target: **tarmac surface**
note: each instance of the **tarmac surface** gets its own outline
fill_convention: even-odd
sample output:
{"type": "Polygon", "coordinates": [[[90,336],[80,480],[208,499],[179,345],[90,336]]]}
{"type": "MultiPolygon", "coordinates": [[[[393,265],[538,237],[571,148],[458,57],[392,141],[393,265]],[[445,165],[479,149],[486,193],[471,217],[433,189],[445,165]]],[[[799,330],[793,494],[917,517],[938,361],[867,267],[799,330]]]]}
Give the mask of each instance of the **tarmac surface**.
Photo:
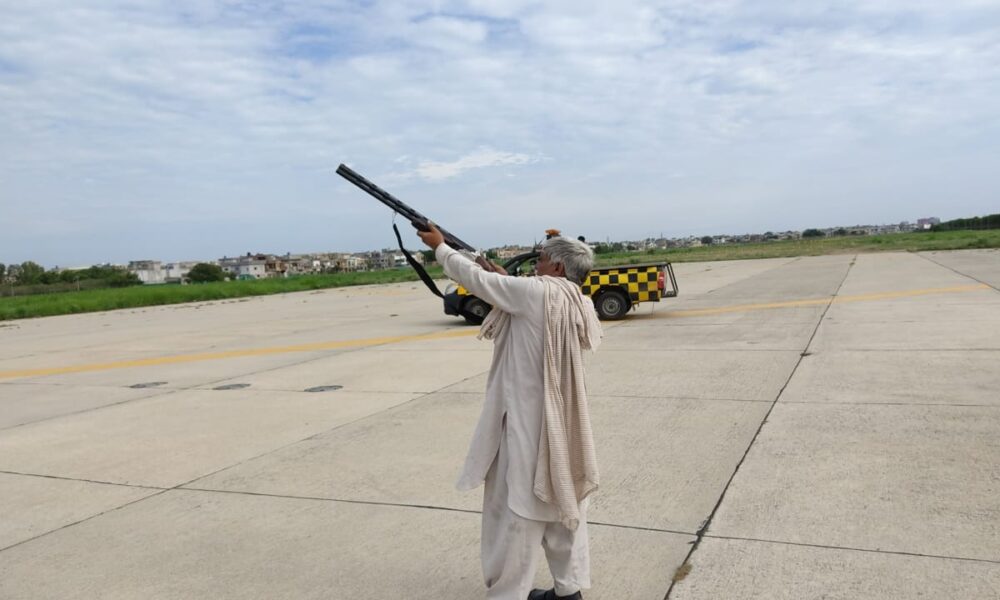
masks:
{"type": "MultiPolygon", "coordinates": [[[[459,320],[443,315],[439,301],[417,282],[0,323],[0,599],[338,599],[359,598],[470,599],[484,597],[478,548],[481,491],[459,493],[453,488],[482,400],[492,346],[459,320]]],[[[602,481],[590,509],[593,584],[587,599],[1000,599],[1000,251],[981,251],[845,255],[675,265],[681,296],[640,307],[624,321],[605,324],[604,346],[589,359],[588,386],[602,481]]],[[[547,568],[540,562],[537,584],[549,588],[547,568]]]]}

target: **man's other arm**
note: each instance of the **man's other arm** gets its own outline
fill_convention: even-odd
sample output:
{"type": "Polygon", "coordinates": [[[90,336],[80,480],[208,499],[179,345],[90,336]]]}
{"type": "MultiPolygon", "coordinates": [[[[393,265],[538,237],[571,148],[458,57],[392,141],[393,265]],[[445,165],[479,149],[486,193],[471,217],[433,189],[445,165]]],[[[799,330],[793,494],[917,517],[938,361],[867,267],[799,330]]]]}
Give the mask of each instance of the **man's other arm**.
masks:
{"type": "Polygon", "coordinates": [[[475,295],[503,311],[515,315],[524,312],[530,303],[534,303],[533,296],[537,293],[542,293],[539,283],[531,278],[522,278],[503,275],[487,271],[455,250],[444,244],[439,244],[435,250],[436,261],[443,266],[445,273],[475,295]]]}

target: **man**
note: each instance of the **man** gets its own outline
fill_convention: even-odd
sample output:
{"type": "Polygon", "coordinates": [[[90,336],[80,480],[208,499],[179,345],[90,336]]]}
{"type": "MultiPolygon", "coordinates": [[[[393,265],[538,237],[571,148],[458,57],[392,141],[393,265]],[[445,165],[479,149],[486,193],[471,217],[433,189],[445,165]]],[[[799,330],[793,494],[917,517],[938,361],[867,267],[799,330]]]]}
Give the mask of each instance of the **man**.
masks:
{"type": "Polygon", "coordinates": [[[429,232],[417,232],[425,244],[431,248],[448,276],[494,307],[482,325],[479,337],[494,340],[494,350],[483,409],[457,487],[465,491],[485,483],[482,523],[481,557],[488,600],[582,600],[581,589],[590,588],[589,551],[586,519],[587,497],[599,484],[585,391],[581,350],[598,347],[602,333],[591,299],[581,294],[579,285],[592,269],[593,255],[588,245],[559,235],[544,241],[534,277],[508,277],[496,266],[483,261],[478,264],[444,244],[442,234],[432,225],[429,232]],[[551,590],[531,590],[540,546],[544,549],[555,584],[551,590]]]}

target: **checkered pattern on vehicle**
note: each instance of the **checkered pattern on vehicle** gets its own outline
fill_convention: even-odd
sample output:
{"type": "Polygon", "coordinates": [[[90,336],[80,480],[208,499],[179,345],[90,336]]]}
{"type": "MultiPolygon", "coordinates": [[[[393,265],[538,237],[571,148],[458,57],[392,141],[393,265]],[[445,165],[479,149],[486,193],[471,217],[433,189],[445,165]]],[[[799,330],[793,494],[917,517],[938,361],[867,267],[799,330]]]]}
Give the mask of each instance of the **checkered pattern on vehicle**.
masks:
{"type": "MultiPolygon", "coordinates": [[[[657,286],[659,267],[654,265],[636,267],[603,269],[594,269],[581,286],[581,290],[585,295],[592,296],[603,287],[610,286],[620,287],[626,289],[631,301],[635,303],[661,300],[660,291],[657,286]]],[[[459,296],[472,295],[463,287],[459,286],[457,292],[459,296]]]]}
{"type": "Polygon", "coordinates": [[[657,286],[658,274],[658,268],[654,265],[616,269],[600,269],[592,271],[581,287],[581,291],[591,297],[603,287],[610,286],[620,287],[625,289],[633,303],[660,300],[660,292],[657,286]]]}

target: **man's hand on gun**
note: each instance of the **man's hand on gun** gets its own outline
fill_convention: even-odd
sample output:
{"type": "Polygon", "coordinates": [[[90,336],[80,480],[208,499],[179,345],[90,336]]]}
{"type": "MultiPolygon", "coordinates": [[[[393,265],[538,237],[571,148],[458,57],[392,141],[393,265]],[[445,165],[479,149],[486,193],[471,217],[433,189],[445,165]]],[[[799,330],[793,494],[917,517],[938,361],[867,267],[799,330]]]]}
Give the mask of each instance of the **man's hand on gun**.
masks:
{"type": "MultiPolygon", "coordinates": [[[[444,236],[434,224],[428,221],[428,231],[417,230],[417,234],[425,244],[432,250],[436,250],[437,246],[444,243],[444,236]]],[[[505,269],[501,266],[488,260],[481,256],[476,256],[475,262],[485,270],[503,275],[508,275],[505,269]]]]}
{"type": "Polygon", "coordinates": [[[479,265],[485,270],[489,272],[493,272],[502,275],[508,275],[507,271],[503,267],[492,262],[481,256],[477,256],[475,262],[479,265]]]}
{"type": "Polygon", "coordinates": [[[429,230],[425,231],[418,229],[417,234],[426,245],[432,250],[436,250],[437,246],[444,243],[444,236],[436,226],[432,222],[428,221],[427,223],[429,230]]]}

